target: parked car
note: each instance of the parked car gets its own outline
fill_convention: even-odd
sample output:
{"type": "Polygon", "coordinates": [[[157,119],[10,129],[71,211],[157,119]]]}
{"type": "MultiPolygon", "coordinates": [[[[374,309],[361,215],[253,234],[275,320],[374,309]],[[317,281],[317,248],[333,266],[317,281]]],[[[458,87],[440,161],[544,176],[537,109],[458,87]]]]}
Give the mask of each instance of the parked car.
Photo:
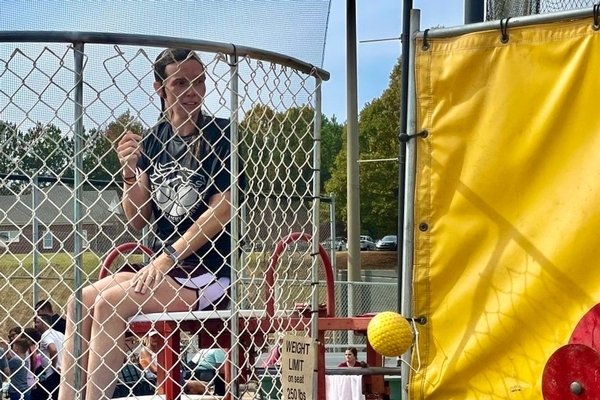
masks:
{"type": "Polygon", "coordinates": [[[264,250],[264,246],[263,243],[259,242],[256,242],[252,243],[244,243],[242,246],[242,250],[245,252],[259,252],[264,250]]]}
{"type": "MultiPolygon", "coordinates": [[[[336,250],[337,251],[342,251],[342,250],[346,249],[346,247],[347,239],[343,237],[336,237],[334,241],[333,242],[333,246],[336,250]]],[[[328,249],[330,249],[332,244],[332,238],[329,238],[324,241],[320,243],[323,248],[328,249]]]]}
{"type": "MultiPolygon", "coordinates": [[[[360,247],[361,251],[366,251],[375,250],[376,246],[376,244],[372,237],[364,235],[360,235],[360,247]]],[[[348,247],[347,242],[345,246],[346,251],[348,247]]]]}
{"type": "Polygon", "coordinates": [[[396,251],[398,245],[397,240],[397,236],[395,235],[388,235],[386,236],[385,236],[376,243],[376,249],[379,250],[389,250],[396,251]]]}

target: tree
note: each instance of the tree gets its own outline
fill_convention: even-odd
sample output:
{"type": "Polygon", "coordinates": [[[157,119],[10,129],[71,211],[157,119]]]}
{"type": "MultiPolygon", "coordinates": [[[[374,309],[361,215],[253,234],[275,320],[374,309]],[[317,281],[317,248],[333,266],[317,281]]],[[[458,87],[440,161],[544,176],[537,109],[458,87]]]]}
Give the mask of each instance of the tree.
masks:
{"type": "MultiPolygon", "coordinates": [[[[53,177],[57,180],[74,177],[74,144],[73,135],[63,134],[59,128],[51,123],[46,125],[39,122],[24,134],[20,132],[14,124],[0,121],[0,139],[4,145],[0,154],[0,173],[8,175],[24,175],[30,177],[36,173],[41,177],[53,177]]],[[[119,139],[128,129],[141,135],[143,128],[142,124],[133,117],[130,112],[126,111],[118,117],[105,128],[93,129],[88,133],[84,131],[82,151],[84,180],[112,181],[115,177],[119,177],[120,164],[115,151],[119,139]]],[[[24,182],[12,179],[5,182],[0,189],[0,194],[10,195],[20,192],[24,186],[24,182]]],[[[39,182],[41,187],[53,185],[48,182],[39,182]]]]}
{"type": "MultiPolygon", "coordinates": [[[[398,139],[400,115],[401,80],[400,59],[390,75],[390,84],[380,97],[366,104],[359,114],[359,160],[397,158],[399,149],[398,139]]],[[[359,179],[360,191],[361,231],[372,236],[378,236],[397,232],[398,184],[398,163],[394,161],[361,163],[359,179]]],[[[346,189],[347,185],[346,166],[347,159],[346,144],[346,134],[344,138],[342,149],[336,157],[331,177],[325,184],[327,191],[335,193],[337,198],[336,217],[347,223],[347,196],[346,189]]]]}
{"type": "Polygon", "coordinates": [[[336,117],[334,116],[330,119],[323,115],[321,125],[321,192],[326,192],[325,183],[330,180],[336,157],[342,149],[344,128],[342,124],[338,123],[336,117]]]}
{"type": "Polygon", "coordinates": [[[83,156],[83,170],[88,180],[111,181],[114,179],[120,179],[120,165],[116,151],[118,142],[125,132],[129,130],[141,135],[143,130],[143,125],[132,116],[129,110],[117,117],[114,121],[110,122],[106,128],[92,129],[89,134],[84,135],[85,149],[83,156]]]}
{"type": "Polygon", "coordinates": [[[272,171],[267,171],[270,161],[270,156],[269,145],[272,140],[275,111],[266,105],[258,104],[250,109],[244,116],[240,124],[240,150],[241,156],[245,163],[244,167],[247,180],[246,192],[251,193],[268,193],[270,189],[270,183],[273,174],[272,171]],[[255,179],[260,174],[264,179],[255,179]]]}
{"type": "Polygon", "coordinates": [[[39,176],[50,177],[58,177],[66,175],[72,175],[73,145],[73,138],[63,134],[59,128],[51,123],[46,125],[38,123],[28,130],[22,138],[22,145],[20,151],[21,170],[26,174],[31,176],[36,172],[39,176]]]}
{"type": "Polygon", "coordinates": [[[311,189],[312,175],[311,155],[314,144],[313,136],[314,128],[314,109],[307,106],[294,107],[281,112],[276,112],[268,106],[259,104],[246,113],[240,125],[240,143],[242,156],[245,162],[245,170],[248,182],[247,191],[251,193],[297,196],[303,196],[311,189]]]}
{"type": "MultiPolygon", "coordinates": [[[[240,125],[242,154],[246,164],[246,173],[249,178],[249,192],[267,193],[272,192],[302,195],[312,188],[312,157],[306,157],[306,153],[312,156],[315,110],[307,106],[294,107],[278,113],[266,105],[258,104],[246,113],[240,125]],[[251,179],[260,175],[263,179],[251,179]]],[[[325,183],[330,177],[335,157],[342,147],[342,134],[343,126],[337,122],[336,118],[329,119],[322,115],[321,128],[321,193],[325,188],[325,183]]]]}
{"type": "MultiPolygon", "coordinates": [[[[0,151],[0,174],[11,175],[24,173],[20,170],[19,163],[22,152],[22,133],[18,130],[16,125],[5,121],[0,121],[0,143],[2,143],[2,151],[0,151]]],[[[21,190],[22,185],[21,181],[5,179],[0,186],[0,195],[9,195],[17,193],[21,190]]]]}

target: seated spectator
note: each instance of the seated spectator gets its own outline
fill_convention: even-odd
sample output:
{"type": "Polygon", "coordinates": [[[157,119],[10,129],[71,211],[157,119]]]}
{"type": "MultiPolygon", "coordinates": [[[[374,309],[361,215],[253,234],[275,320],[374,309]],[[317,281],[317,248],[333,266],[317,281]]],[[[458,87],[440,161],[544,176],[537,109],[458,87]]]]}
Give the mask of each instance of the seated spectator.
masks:
{"type": "Polygon", "coordinates": [[[31,395],[27,377],[29,370],[27,365],[29,345],[27,340],[24,338],[16,338],[12,343],[12,356],[8,362],[11,375],[10,376],[10,384],[8,392],[10,400],[30,400],[31,395]]]}
{"type": "MultiPolygon", "coordinates": [[[[184,392],[190,394],[207,394],[209,391],[210,383],[214,383],[214,394],[225,395],[225,383],[222,377],[218,372],[225,358],[224,353],[220,348],[213,351],[204,351],[201,357],[195,356],[195,367],[191,378],[182,382],[184,392]]],[[[158,371],[157,356],[159,349],[157,345],[157,332],[153,330],[147,336],[139,353],[139,363],[145,374],[146,379],[155,385],[158,371]]]]}
{"type": "Polygon", "coordinates": [[[66,320],[58,314],[54,313],[52,305],[49,300],[43,300],[37,302],[35,306],[36,315],[47,315],[51,317],[51,323],[52,321],[51,327],[55,330],[64,334],[66,326],[66,320]]]}
{"type": "Polygon", "coordinates": [[[137,358],[133,359],[131,357],[127,357],[123,366],[119,372],[118,377],[118,382],[114,392],[112,398],[138,396],[149,396],[153,395],[155,391],[155,387],[144,377],[137,358]]]}
{"type": "MultiPolygon", "coordinates": [[[[30,390],[28,390],[31,398],[31,393],[36,387],[37,378],[36,380],[35,368],[41,364],[37,350],[37,346],[40,337],[38,332],[33,328],[27,328],[24,332],[21,326],[10,328],[8,335],[11,345],[17,340],[24,340],[27,344],[27,349],[25,357],[25,361],[27,373],[27,385],[30,390]],[[35,332],[34,336],[35,340],[28,334],[27,330],[35,332]],[[32,365],[32,360],[34,361],[32,365]]],[[[7,355],[9,360],[12,358],[15,353],[12,347],[7,355]]]]}
{"type": "Polygon", "coordinates": [[[10,329],[8,333],[9,347],[7,353],[6,351],[6,356],[9,361],[10,359],[14,353],[12,349],[12,343],[20,336],[22,332],[22,328],[19,326],[10,329]]]}
{"type": "Polygon", "coordinates": [[[353,347],[350,347],[346,349],[345,354],[345,361],[339,364],[338,367],[367,367],[367,366],[366,362],[362,362],[357,360],[357,349],[353,347]]]}
{"type": "Polygon", "coordinates": [[[203,350],[196,355],[192,361],[195,365],[193,374],[190,380],[186,381],[184,389],[188,394],[202,394],[206,393],[207,387],[212,384],[214,388],[213,394],[219,396],[224,396],[226,393],[226,385],[223,374],[222,368],[225,363],[226,355],[223,349],[219,348],[213,348],[203,350]]]}
{"type": "Polygon", "coordinates": [[[271,348],[267,356],[260,366],[263,368],[273,367],[281,364],[281,339],[278,338],[275,344],[271,348]]]}
{"type": "Polygon", "coordinates": [[[148,333],[147,337],[143,340],[143,344],[138,356],[139,363],[144,373],[146,380],[155,385],[156,383],[158,369],[157,360],[157,350],[158,352],[156,336],[159,333],[153,330],[148,333]]]}

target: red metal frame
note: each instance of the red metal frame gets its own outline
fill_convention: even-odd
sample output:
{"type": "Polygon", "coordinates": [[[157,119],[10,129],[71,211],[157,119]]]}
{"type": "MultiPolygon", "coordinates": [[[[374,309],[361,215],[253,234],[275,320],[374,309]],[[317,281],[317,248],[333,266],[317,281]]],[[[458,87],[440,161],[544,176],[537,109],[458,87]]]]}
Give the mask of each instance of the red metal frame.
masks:
{"type": "Polygon", "coordinates": [[[121,244],[116,247],[108,254],[103,263],[100,270],[99,275],[99,279],[105,278],[110,272],[110,268],[115,259],[120,256],[125,254],[140,250],[147,255],[151,257],[153,255],[153,251],[145,245],[137,243],[131,242],[121,244]]]}
{"type": "MultiPolygon", "coordinates": [[[[199,336],[200,346],[214,346],[215,342],[222,348],[230,348],[235,344],[226,328],[227,321],[211,319],[200,322],[192,320],[181,321],[141,322],[130,324],[130,330],[140,335],[146,334],[149,330],[154,329],[158,332],[158,344],[161,349],[158,355],[159,368],[157,382],[162,382],[158,392],[166,395],[166,400],[179,399],[181,395],[180,378],[180,356],[179,351],[180,331],[197,332],[199,336]],[[202,336],[201,332],[210,333],[202,336]]],[[[270,261],[266,276],[266,318],[245,318],[239,320],[239,332],[243,333],[238,338],[238,343],[259,346],[263,344],[259,338],[253,337],[255,333],[267,334],[274,333],[299,324],[310,324],[310,310],[298,310],[293,317],[274,318],[274,274],[281,254],[289,244],[298,241],[312,242],[311,236],[304,233],[292,233],[278,243],[270,261]]],[[[325,332],[335,330],[347,331],[352,330],[356,334],[366,336],[367,326],[373,316],[372,314],[350,318],[335,317],[334,277],[330,259],[324,248],[319,244],[319,254],[324,266],[326,278],[327,302],[324,310],[319,309],[318,326],[318,348],[317,399],[325,399],[325,332]]],[[[100,279],[109,275],[111,265],[118,256],[128,252],[141,251],[150,256],[153,252],[145,246],[135,243],[126,243],[118,246],[107,255],[100,272],[100,279]]],[[[382,359],[372,348],[367,340],[367,363],[373,367],[382,367],[382,359]]],[[[383,376],[367,378],[374,389],[383,390],[383,376]]],[[[231,382],[230,370],[225,368],[225,382],[231,382]]],[[[240,365],[245,365],[242,352],[240,352],[240,365]]],[[[230,399],[229,394],[225,399],[230,399]]]]}

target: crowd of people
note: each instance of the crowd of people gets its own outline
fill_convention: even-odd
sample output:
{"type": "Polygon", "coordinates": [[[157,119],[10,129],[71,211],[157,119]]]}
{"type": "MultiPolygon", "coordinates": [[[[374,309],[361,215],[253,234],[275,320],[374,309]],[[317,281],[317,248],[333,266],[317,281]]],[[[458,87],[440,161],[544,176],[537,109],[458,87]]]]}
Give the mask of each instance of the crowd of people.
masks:
{"type": "Polygon", "coordinates": [[[3,382],[2,390],[12,400],[36,400],[57,399],[61,372],[61,351],[63,347],[66,321],[58,314],[54,312],[52,305],[49,300],[42,300],[35,305],[36,314],[33,319],[33,327],[26,327],[16,326],[9,329],[6,347],[0,347],[0,367],[3,382]]]}
{"type": "MultiPolygon", "coordinates": [[[[36,314],[33,319],[33,327],[23,328],[19,326],[11,328],[8,333],[8,347],[0,347],[0,373],[3,379],[2,391],[8,395],[10,400],[37,400],[58,399],[60,379],[62,370],[62,352],[65,339],[65,319],[53,311],[52,305],[47,299],[36,304],[36,314]]],[[[191,394],[199,394],[212,393],[220,396],[227,394],[223,368],[227,354],[219,348],[201,350],[191,361],[188,373],[183,375],[181,384],[184,392],[191,394]]],[[[134,363],[141,372],[139,379],[144,379],[151,387],[155,387],[158,372],[157,355],[158,350],[156,336],[157,332],[153,330],[144,338],[128,360],[134,363]]],[[[357,359],[357,348],[350,347],[345,350],[345,360],[338,367],[366,367],[367,364],[357,359]]],[[[267,367],[279,365],[281,355],[280,350],[281,341],[277,340],[261,367],[267,367]]]]}
{"type": "MultiPolygon", "coordinates": [[[[36,303],[36,314],[33,319],[33,327],[16,326],[9,330],[7,340],[0,348],[0,375],[2,379],[2,391],[11,400],[41,400],[58,399],[60,379],[62,370],[62,354],[65,338],[64,333],[66,325],[65,319],[53,311],[52,304],[47,300],[36,303]]],[[[219,348],[203,350],[195,356],[191,363],[187,376],[182,382],[183,391],[190,394],[204,394],[210,392],[216,395],[226,395],[226,386],[222,369],[226,356],[225,351],[219,348]]],[[[127,364],[132,364],[142,372],[136,379],[148,383],[147,387],[155,389],[158,371],[156,331],[150,331],[146,338],[140,340],[140,346],[132,350],[127,364]]]]}

